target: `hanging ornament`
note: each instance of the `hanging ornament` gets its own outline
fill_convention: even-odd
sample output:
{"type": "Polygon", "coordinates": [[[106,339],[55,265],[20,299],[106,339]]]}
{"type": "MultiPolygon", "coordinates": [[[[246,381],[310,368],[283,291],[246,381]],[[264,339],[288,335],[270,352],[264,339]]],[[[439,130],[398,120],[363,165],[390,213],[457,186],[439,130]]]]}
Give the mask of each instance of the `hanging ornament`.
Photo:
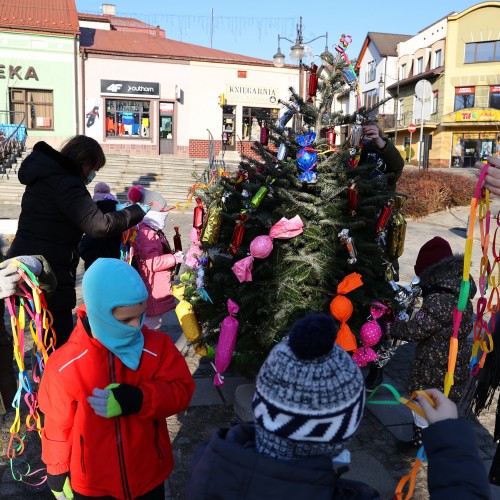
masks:
{"type": "Polygon", "coordinates": [[[241,244],[243,237],[245,228],[244,224],[249,217],[244,214],[239,214],[238,218],[235,223],[235,226],[229,247],[229,252],[232,256],[236,254],[241,244]]]}
{"type": "Polygon", "coordinates": [[[352,351],[357,349],[357,343],[354,335],[347,324],[353,312],[353,306],[351,300],[344,296],[351,291],[363,285],[361,273],[351,273],[343,279],[337,288],[337,294],[330,304],[330,310],[335,319],[341,322],[335,343],[347,351],[352,351]]]}
{"type": "Polygon", "coordinates": [[[398,258],[403,254],[407,223],[401,211],[403,205],[406,199],[406,197],[402,195],[396,195],[394,200],[392,216],[388,225],[387,236],[388,255],[391,260],[394,260],[398,258]]]}
{"type": "Polygon", "coordinates": [[[281,143],[278,150],[277,157],[278,161],[282,161],[285,158],[287,150],[285,144],[281,143]]]}
{"type": "Polygon", "coordinates": [[[261,126],[260,137],[260,144],[263,145],[268,145],[269,135],[269,129],[265,123],[264,123],[262,127],[261,126]]]}
{"type": "Polygon", "coordinates": [[[358,206],[359,199],[358,195],[358,191],[355,182],[352,182],[348,189],[348,200],[349,214],[353,217],[356,213],[358,206]]]}
{"type": "Polygon", "coordinates": [[[217,203],[213,203],[209,209],[204,223],[200,240],[203,244],[208,245],[212,245],[217,243],[218,237],[220,232],[222,221],[221,215],[222,209],[217,203]]]}
{"type": "Polygon", "coordinates": [[[376,234],[380,234],[384,232],[392,212],[392,206],[394,200],[390,199],[385,207],[381,210],[377,220],[377,223],[375,229],[376,234]]]}
{"type": "Polygon", "coordinates": [[[200,246],[201,244],[197,230],[193,227],[190,233],[190,239],[192,244],[186,253],[185,264],[189,267],[193,269],[197,269],[200,264],[200,259],[203,253],[203,251],[200,246]]]}
{"type": "Polygon", "coordinates": [[[198,234],[198,238],[201,234],[201,232],[203,225],[204,215],[204,211],[201,199],[200,198],[196,198],[196,202],[197,204],[193,212],[193,226],[196,230],[198,234]]]}
{"type": "Polygon", "coordinates": [[[258,236],[251,241],[250,248],[250,256],[240,260],[233,265],[232,269],[240,283],[244,281],[252,281],[252,271],[254,258],[265,258],[269,256],[273,249],[273,239],[289,239],[295,237],[303,232],[303,223],[298,214],[290,220],[284,217],[271,227],[269,236],[264,235],[258,236]]]}
{"type": "Polygon", "coordinates": [[[357,261],[357,253],[355,247],[353,238],[349,234],[349,229],[343,229],[338,235],[341,242],[346,245],[349,255],[348,264],[355,264],[357,261]]]}
{"type": "Polygon", "coordinates": [[[317,165],[317,150],[312,147],[316,137],[316,133],[310,132],[302,136],[297,136],[296,141],[301,147],[296,156],[298,168],[304,172],[297,177],[301,182],[313,184],[317,183],[317,172],[315,169],[317,165]]]}
{"type": "Polygon", "coordinates": [[[314,62],[311,66],[309,77],[308,94],[311,97],[315,97],[317,92],[318,78],[317,71],[318,67],[314,62]]]}
{"type": "Polygon", "coordinates": [[[387,311],[387,307],[383,304],[379,302],[372,302],[370,309],[370,316],[368,321],[360,328],[360,340],[363,346],[363,347],[356,350],[352,357],[355,362],[361,367],[365,366],[370,362],[378,359],[378,354],[371,348],[379,342],[383,334],[381,327],[377,320],[383,316],[387,311]]]}
{"type": "Polygon", "coordinates": [[[213,382],[215,386],[220,386],[224,384],[224,378],[222,374],[226,371],[231,361],[236,341],[239,324],[238,320],[234,316],[239,312],[239,305],[230,299],[228,299],[227,304],[229,315],[222,321],[220,331],[219,339],[215,354],[215,363],[212,365],[216,372],[213,382]]]}
{"type": "Polygon", "coordinates": [[[329,128],[326,133],[327,142],[329,147],[333,147],[335,145],[336,139],[336,134],[334,128],[329,128]]]}

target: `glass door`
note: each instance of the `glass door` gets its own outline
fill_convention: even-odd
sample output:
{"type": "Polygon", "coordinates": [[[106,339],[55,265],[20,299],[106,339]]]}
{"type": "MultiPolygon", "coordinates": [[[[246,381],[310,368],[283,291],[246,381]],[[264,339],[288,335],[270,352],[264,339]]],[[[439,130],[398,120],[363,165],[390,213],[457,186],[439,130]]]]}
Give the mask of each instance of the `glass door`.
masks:
{"type": "Polygon", "coordinates": [[[159,130],[160,154],[174,154],[174,109],[173,103],[160,103],[159,130]]]}

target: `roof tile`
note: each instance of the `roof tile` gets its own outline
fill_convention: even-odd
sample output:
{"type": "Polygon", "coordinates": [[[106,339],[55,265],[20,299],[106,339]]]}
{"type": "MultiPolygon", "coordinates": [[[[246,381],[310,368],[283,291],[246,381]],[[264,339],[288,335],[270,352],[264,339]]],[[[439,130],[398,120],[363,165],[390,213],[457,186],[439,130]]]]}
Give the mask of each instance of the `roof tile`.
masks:
{"type": "Polygon", "coordinates": [[[34,29],[38,31],[45,31],[69,34],[75,34],[79,32],[79,27],[75,1],[73,0],[5,0],[0,3],[0,28],[6,28],[30,31],[34,29]]]}

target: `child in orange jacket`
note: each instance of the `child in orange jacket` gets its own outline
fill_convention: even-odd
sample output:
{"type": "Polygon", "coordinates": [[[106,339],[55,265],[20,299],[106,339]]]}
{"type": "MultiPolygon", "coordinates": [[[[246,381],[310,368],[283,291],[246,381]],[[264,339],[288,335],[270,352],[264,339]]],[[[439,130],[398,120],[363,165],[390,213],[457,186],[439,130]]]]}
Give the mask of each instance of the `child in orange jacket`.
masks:
{"type": "Polygon", "coordinates": [[[85,305],[78,310],[78,322],[67,343],[50,356],[39,388],[39,406],[45,417],[42,439],[42,459],[47,466],[47,483],[57,499],[92,497],[164,499],[164,482],[173,469],[173,458],[166,419],[188,407],[194,388],[194,382],[184,359],[168,335],[144,327],[147,290],[136,270],[121,260],[100,258],[84,274],[82,288],[85,305]]]}

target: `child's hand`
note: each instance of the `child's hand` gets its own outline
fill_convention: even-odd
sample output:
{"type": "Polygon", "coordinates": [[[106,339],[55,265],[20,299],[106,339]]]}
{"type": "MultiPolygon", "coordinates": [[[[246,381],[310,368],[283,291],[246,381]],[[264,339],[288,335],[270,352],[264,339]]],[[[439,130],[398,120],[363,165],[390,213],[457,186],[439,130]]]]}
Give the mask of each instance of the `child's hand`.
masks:
{"type": "MultiPolygon", "coordinates": [[[[20,275],[17,271],[17,266],[13,265],[8,265],[1,268],[0,271],[0,300],[12,296],[16,292],[16,288],[18,283],[21,279],[20,275]]],[[[5,262],[0,265],[4,266],[5,262]]]]}
{"type": "Polygon", "coordinates": [[[182,251],[177,251],[179,252],[174,253],[174,257],[176,261],[176,264],[182,264],[184,261],[184,255],[182,251]]]}
{"type": "Polygon", "coordinates": [[[457,419],[458,414],[456,405],[441,392],[436,389],[426,389],[425,391],[435,403],[434,409],[424,396],[419,395],[416,399],[425,414],[425,417],[430,424],[448,419],[457,419]]]}
{"type": "MultiPolygon", "coordinates": [[[[114,397],[110,387],[109,388],[103,389],[94,388],[93,392],[93,396],[89,396],[87,400],[97,415],[107,418],[115,417],[121,415],[122,413],[121,407],[114,397]]],[[[116,387],[119,384],[110,384],[116,387]]]]}

